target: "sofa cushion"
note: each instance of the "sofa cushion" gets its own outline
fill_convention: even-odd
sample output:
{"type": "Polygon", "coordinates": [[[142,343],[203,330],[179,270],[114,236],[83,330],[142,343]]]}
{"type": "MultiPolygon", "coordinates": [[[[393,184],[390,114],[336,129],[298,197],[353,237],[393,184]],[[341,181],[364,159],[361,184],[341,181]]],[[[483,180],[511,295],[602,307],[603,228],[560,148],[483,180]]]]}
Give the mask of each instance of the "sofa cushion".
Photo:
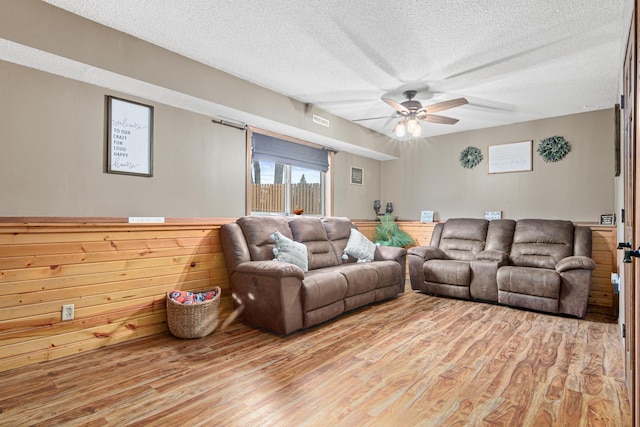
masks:
{"type": "Polygon", "coordinates": [[[294,240],[302,243],[308,248],[309,270],[314,270],[320,268],[328,267],[340,264],[340,260],[336,256],[326,232],[319,217],[303,216],[297,216],[289,219],[289,224],[294,240]]]}
{"type": "Polygon", "coordinates": [[[526,267],[506,266],[498,269],[497,274],[497,280],[498,290],[508,292],[548,298],[559,299],[560,295],[561,276],[554,270],[526,267]]]}
{"type": "Polygon", "coordinates": [[[517,266],[553,269],[561,259],[573,255],[574,227],[573,222],[560,220],[527,219],[517,220],[510,257],[512,263],[517,266]]]}
{"type": "Polygon", "coordinates": [[[308,262],[307,247],[303,244],[292,240],[284,236],[278,231],[269,236],[275,244],[275,248],[272,250],[275,257],[274,260],[284,262],[288,262],[297,266],[305,272],[308,272],[308,262]]]}
{"type": "Polygon", "coordinates": [[[347,297],[372,291],[376,288],[378,281],[378,276],[375,269],[367,267],[369,265],[352,263],[353,264],[342,265],[338,271],[344,276],[347,281],[347,290],[346,295],[347,297]]]}
{"type": "Polygon", "coordinates": [[[425,281],[436,283],[441,283],[459,286],[469,286],[471,279],[471,271],[469,263],[465,261],[447,260],[436,260],[425,261],[424,266],[424,275],[425,281]]]}
{"type": "Polygon", "coordinates": [[[402,285],[402,289],[404,289],[404,283],[405,277],[403,273],[403,269],[402,264],[394,261],[386,260],[384,261],[376,261],[371,267],[375,269],[378,277],[378,281],[376,285],[376,289],[387,287],[393,285],[402,285]]]}
{"type": "Polygon", "coordinates": [[[269,216],[246,216],[238,219],[237,223],[241,228],[246,240],[252,261],[265,261],[273,259],[273,249],[275,245],[270,237],[274,232],[278,231],[285,237],[292,239],[293,237],[287,221],[285,217],[281,216],[267,217],[269,216]]]}
{"type": "Polygon", "coordinates": [[[347,293],[347,281],[344,275],[341,274],[339,270],[330,268],[326,269],[312,270],[305,274],[305,278],[302,282],[302,299],[303,311],[306,312],[329,305],[337,301],[344,299],[347,293]]]}
{"type": "Polygon", "coordinates": [[[455,218],[445,221],[439,243],[439,248],[446,253],[449,257],[453,259],[470,261],[475,259],[477,254],[485,249],[485,243],[489,221],[483,219],[465,218],[455,218]]]}
{"type": "Polygon", "coordinates": [[[356,229],[352,227],[349,239],[345,248],[342,258],[346,260],[348,256],[350,256],[356,259],[358,263],[373,261],[375,255],[376,245],[360,232],[356,229]]]}

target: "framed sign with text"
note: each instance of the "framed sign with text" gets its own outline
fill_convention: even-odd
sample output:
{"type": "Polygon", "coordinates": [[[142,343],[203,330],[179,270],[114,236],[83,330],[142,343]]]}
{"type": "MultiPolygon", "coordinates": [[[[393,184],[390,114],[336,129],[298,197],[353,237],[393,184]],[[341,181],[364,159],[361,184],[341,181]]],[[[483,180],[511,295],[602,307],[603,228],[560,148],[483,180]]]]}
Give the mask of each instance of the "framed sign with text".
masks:
{"type": "Polygon", "coordinates": [[[125,174],[151,177],[153,173],[152,164],[153,122],[153,107],[135,102],[129,101],[111,96],[107,96],[108,109],[107,120],[108,133],[107,140],[107,173],[125,174]]]}
{"type": "Polygon", "coordinates": [[[615,225],[615,214],[604,214],[600,216],[600,225],[615,225]]]}
{"type": "Polygon", "coordinates": [[[532,140],[527,141],[488,146],[488,158],[489,174],[500,173],[513,172],[532,171],[532,140]]]}

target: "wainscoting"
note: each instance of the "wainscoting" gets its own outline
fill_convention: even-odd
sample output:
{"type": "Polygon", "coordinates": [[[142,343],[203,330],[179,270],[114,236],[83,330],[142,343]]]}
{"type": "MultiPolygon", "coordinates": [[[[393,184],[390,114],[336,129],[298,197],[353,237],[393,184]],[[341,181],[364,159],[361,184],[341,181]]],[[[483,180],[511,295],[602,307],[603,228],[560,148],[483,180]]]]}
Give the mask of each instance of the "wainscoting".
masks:
{"type": "MultiPolygon", "coordinates": [[[[233,309],[229,283],[219,236],[220,225],[236,220],[231,218],[169,219],[163,224],[128,224],[124,218],[64,218],[58,219],[28,218],[5,218],[0,221],[0,371],[58,358],[166,331],[165,293],[173,289],[199,291],[217,286],[221,288],[220,318],[225,318],[233,309]],[[75,320],[61,321],[62,304],[75,304],[75,320]]],[[[594,259],[598,266],[594,273],[590,303],[596,306],[614,307],[614,298],[611,291],[610,275],[615,269],[615,228],[594,226],[594,259]]],[[[401,228],[409,232],[420,245],[429,244],[434,223],[401,222],[401,228]]],[[[372,221],[355,221],[364,234],[372,238],[376,223],[372,221]]]]}

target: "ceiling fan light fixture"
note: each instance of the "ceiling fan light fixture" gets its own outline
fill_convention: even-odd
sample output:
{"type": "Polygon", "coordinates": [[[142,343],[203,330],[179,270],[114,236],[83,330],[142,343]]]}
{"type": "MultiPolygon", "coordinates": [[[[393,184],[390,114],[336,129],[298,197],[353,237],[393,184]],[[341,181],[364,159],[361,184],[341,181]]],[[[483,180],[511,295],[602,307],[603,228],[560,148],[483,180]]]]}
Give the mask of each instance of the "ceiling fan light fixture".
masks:
{"type": "Polygon", "coordinates": [[[405,127],[403,122],[398,122],[396,126],[394,127],[393,132],[397,137],[401,138],[405,136],[406,132],[405,127]]]}
{"type": "MultiPolygon", "coordinates": [[[[414,137],[421,137],[421,121],[442,124],[451,125],[455,124],[460,120],[452,118],[433,114],[442,111],[468,104],[467,98],[460,98],[437,102],[431,105],[423,106],[421,102],[413,100],[417,93],[415,90],[407,90],[402,93],[406,100],[402,102],[398,102],[390,98],[381,97],[381,100],[396,110],[394,117],[401,119],[393,128],[392,133],[398,138],[404,137],[407,133],[414,137]]],[[[387,118],[385,117],[373,117],[366,119],[357,119],[353,121],[387,118]]]]}
{"type": "Polygon", "coordinates": [[[420,125],[418,123],[415,119],[409,119],[407,123],[407,131],[413,135],[416,130],[416,129],[420,129],[420,125]]]}

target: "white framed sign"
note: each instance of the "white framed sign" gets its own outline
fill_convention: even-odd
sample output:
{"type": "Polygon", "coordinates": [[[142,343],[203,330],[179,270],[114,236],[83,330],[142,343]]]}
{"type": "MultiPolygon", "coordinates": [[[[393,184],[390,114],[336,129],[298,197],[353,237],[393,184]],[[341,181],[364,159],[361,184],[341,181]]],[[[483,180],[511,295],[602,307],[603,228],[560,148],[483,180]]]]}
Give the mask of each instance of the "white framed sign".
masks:
{"type": "Polygon", "coordinates": [[[135,102],[129,101],[111,96],[107,97],[108,106],[107,123],[108,127],[107,172],[111,173],[135,175],[152,177],[153,107],[135,102]]]}
{"type": "Polygon", "coordinates": [[[485,211],[484,214],[484,219],[491,221],[492,220],[497,220],[502,219],[502,212],[500,211],[485,211]]]}
{"type": "Polygon", "coordinates": [[[489,174],[498,173],[528,171],[532,171],[532,140],[527,141],[488,146],[488,160],[489,174]]]}
{"type": "Polygon", "coordinates": [[[427,223],[434,222],[434,211],[430,211],[424,210],[422,212],[421,210],[421,215],[420,222],[423,223],[427,223]]]}

